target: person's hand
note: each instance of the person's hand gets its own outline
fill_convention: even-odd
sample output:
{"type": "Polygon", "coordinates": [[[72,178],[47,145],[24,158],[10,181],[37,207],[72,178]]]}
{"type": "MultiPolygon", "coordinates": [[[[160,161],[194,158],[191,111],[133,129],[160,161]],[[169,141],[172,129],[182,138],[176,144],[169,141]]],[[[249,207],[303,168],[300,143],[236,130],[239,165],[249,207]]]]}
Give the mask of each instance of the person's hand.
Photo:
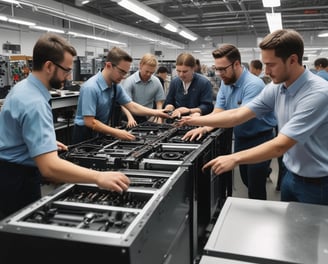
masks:
{"type": "Polygon", "coordinates": [[[114,132],[111,133],[111,135],[119,139],[124,140],[134,140],[137,138],[134,135],[127,131],[122,129],[115,129],[114,132]]]}
{"type": "Polygon", "coordinates": [[[176,119],[176,122],[174,124],[179,127],[186,126],[188,125],[188,121],[189,121],[193,118],[190,116],[185,116],[183,117],[179,118],[181,119],[176,119]]]}
{"type": "Polygon", "coordinates": [[[112,191],[120,192],[121,193],[129,188],[130,180],[127,176],[120,172],[107,171],[105,172],[99,172],[98,178],[97,179],[97,183],[98,187],[104,189],[112,191]]]}
{"type": "Polygon", "coordinates": [[[153,109],[154,113],[153,111],[154,114],[153,115],[157,117],[164,118],[166,119],[171,118],[169,113],[170,112],[164,109],[153,109]]]}
{"type": "Polygon", "coordinates": [[[129,118],[126,126],[127,128],[131,128],[137,126],[137,123],[134,118],[131,118],[130,120],[129,118]]]}
{"type": "Polygon", "coordinates": [[[68,147],[66,145],[59,141],[56,141],[57,145],[57,150],[60,151],[67,151],[68,149],[68,147]]]}
{"type": "Polygon", "coordinates": [[[202,168],[203,171],[209,168],[211,168],[212,172],[216,175],[218,175],[231,170],[238,165],[236,161],[233,157],[233,154],[229,155],[226,155],[220,156],[214,159],[213,159],[204,165],[202,168]]]}
{"type": "Polygon", "coordinates": [[[187,141],[192,141],[196,139],[196,140],[200,140],[207,132],[206,128],[202,127],[198,127],[198,128],[193,129],[187,132],[181,139],[187,141]]]}
{"type": "Polygon", "coordinates": [[[179,119],[183,116],[191,115],[190,114],[190,109],[185,107],[180,107],[178,108],[177,108],[172,112],[171,117],[173,119],[179,119]]]}

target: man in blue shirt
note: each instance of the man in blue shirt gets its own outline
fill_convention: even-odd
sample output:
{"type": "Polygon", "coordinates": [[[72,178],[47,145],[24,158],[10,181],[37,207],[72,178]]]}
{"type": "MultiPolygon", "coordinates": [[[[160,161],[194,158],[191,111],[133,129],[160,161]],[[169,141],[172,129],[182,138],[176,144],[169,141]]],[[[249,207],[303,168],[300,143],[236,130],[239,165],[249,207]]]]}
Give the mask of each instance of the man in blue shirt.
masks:
{"type": "Polygon", "coordinates": [[[328,71],[327,73],[328,67],[328,59],[326,58],[319,58],[314,61],[314,65],[317,72],[317,75],[328,81],[328,71]]]}
{"type": "Polygon", "coordinates": [[[128,74],[132,60],[132,57],[126,52],[120,48],[114,47],[108,52],[104,69],[86,81],[81,87],[78,102],[77,110],[74,122],[75,124],[73,134],[73,143],[78,143],[94,137],[99,134],[109,134],[117,138],[125,140],[134,140],[135,136],[131,133],[123,129],[119,129],[109,125],[109,121],[113,119],[113,112],[115,103],[122,105],[134,114],[142,116],[147,115],[152,116],[156,116],[164,118],[169,118],[169,116],[163,112],[163,110],[147,108],[133,101],[128,95],[119,83],[128,74]]]}
{"type": "Polygon", "coordinates": [[[173,79],[170,83],[169,90],[164,105],[166,111],[172,111],[172,118],[181,116],[182,115],[205,115],[209,113],[213,110],[213,97],[212,86],[209,80],[204,76],[193,71],[196,65],[196,59],[190,54],[186,53],[182,53],[177,57],[176,64],[176,71],[178,76],[173,79]]]}
{"type": "Polygon", "coordinates": [[[281,183],[281,200],[328,205],[328,103],[328,95],[327,82],[303,67],[302,61],[304,50],[304,44],[301,36],[297,31],[284,29],[276,31],[266,36],[259,45],[262,51],[262,60],[266,66],[265,72],[271,77],[272,81],[257,97],[242,107],[205,117],[197,117],[181,121],[181,124],[190,124],[208,125],[216,127],[232,127],[243,123],[255,117],[262,118],[266,113],[274,111],[278,122],[279,134],[271,140],[252,148],[229,155],[217,157],[204,165],[203,169],[211,168],[216,175],[232,169],[239,164],[256,163],[284,155],[283,160],[286,170],[281,183]]]}
{"type": "Polygon", "coordinates": [[[52,110],[49,103],[51,98],[49,91],[53,88],[59,89],[70,76],[72,71],[73,59],[77,51],[64,39],[54,34],[49,33],[40,37],[33,49],[33,66],[32,73],[25,79],[14,86],[6,98],[0,114],[0,219],[41,198],[40,174],[50,181],[74,183],[93,183],[104,189],[122,192],[128,188],[129,180],[125,175],[119,172],[101,172],[81,167],[58,157],[57,149],[68,149],[65,145],[57,142],[53,122],[52,110]]]}
{"type": "MultiPolygon", "coordinates": [[[[124,89],[134,102],[135,102],[149,108],[162,109],[165,98],[164,91],[160,81],[154,74],[156,70],[158,63],[155,55],[147,53],[141,58],[139,65],[139,70],[127,78],[122,84],[124,89]]],[[[146,122],[149,117],[145,116],[139,116],[131,115],[129,111],[122,107],[122,109],[126,116],[128,122],[127,127],[135,126],[138,123],[146,122]]],[[[158,120],[160,124],[163,121],[158,120]]]]}
{"type": "MultiPolygon", "coordinates": [[[[261,92],[265,85],[262,80],[248,71],[241,63],[241,58],[239,50],[234,46],[226,43],[212,53],[215,60],[215,67],[217,74],[219,74],[222,80],[216,101],[215,108],[211,115],[233,109],[239,108],[246,104],[261,92]]],[[[273,129],[276,125],[276,121],[272,112],[260,119],[254,118],[244,123],[234,127],[233,131],[235,140],[234,149],[235,152],[246,149],[250,147],[256,146],[273,138],[273,129]]],[[[266,179],[269,172],[270,159],[262,162],[254,164],[243,164],[239,166],[241,178],[243,182],[248,188],[248,197],[254,199],[266,199],[266,179]]],[[[207,133],[214,129],[214,127],[204,126],[188,132],[183,138],[184,140],[199,138],[205,133],[207,133]]],[[[196,122],[194,125],[198,125],[196,122]]]]}

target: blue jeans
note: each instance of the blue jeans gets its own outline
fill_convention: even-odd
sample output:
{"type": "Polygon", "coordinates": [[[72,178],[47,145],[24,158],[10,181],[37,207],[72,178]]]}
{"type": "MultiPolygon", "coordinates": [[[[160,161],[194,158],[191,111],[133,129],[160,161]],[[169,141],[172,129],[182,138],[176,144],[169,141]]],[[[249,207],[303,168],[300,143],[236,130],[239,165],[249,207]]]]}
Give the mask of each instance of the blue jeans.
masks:
{"type": "MultiPolygon", "coordinates": [[[[255,164],[250,164],[240,165],[239,167],[241,178],[243,182],[248,188],[248,197],[252,199],[257,199],[266,200],[267,198],[266,187],[266,183],[267,177],[269,173],[270,164],[271,160],[266,161],[255,164]]],[[[268,131],[263,133],[263,132],[250,138],[241,138],[235,137],[235,152],[247,149],[261,144],[272,139],[273,137],[273,129],[268,131]]]]}
{"type": "Polygon", "coordinates": [[[281,201],[293,201],[305,203],[325,205],[328,205],[328,177],[322,178],[319,183],[315,182],[310,182],[298,176],[295,176],[293,173],[286,169],[285,175],[283,177],[281,185],[281,201]]]}

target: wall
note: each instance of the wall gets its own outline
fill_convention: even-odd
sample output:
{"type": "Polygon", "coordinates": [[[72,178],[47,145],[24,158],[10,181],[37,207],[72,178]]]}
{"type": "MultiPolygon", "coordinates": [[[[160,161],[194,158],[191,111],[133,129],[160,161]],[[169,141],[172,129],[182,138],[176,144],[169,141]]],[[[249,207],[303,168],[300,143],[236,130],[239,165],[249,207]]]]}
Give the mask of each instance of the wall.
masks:
{"type": "MultiPolygon", "coordinates": [[[[117,41],[124,41],[128,44],[124,49],[131,54],[132,58],[139,58],[144,54],[148,52],[154,53],[156,49],[162,51],[162,56],[159,57],[159,60],[175,60],[178,54],[182,52],[191,52],[195,57],[200,59],[201,63],[210,66],[214,63],[211,52],[222,43],[230,43],[237,46],[241,50],[242,62],[248,62],[254,59],[261,59],[260,48],[257,48],[259,39],[253,38],[246,36],[233,36],[217,38],[210,42],[198,41],[191,43],[183,49],[170,49],[165,46],[150,44],[138,39],[119,36],[117,36],[117,41]]],[[[31,56],[33,47],[37,39],[44,32],[30,30],[26,27],[13,25],[6,28],[0,27],[0,44],[2,48],[2,44],[8,42],[12,44],[21,44],[21,54],[31,56]]],[[[313,61],[319,57],[328,57],[328,38],[318,38],[316,30],[312,32],[305,32],[301,33],[304,39],[306,52],[305,55],[309,60],[303,63],[308,67],[313,69],[313,61]],[[311,49],[317,49],[315,52],[311,49]]],[[[66,36],[72,44],[77,50],[79,56],[84,56],[86,51],[93,52],[95,56],[104,54],[104,49],[109,49],[114,46],[113,44],[86,39],[69,37],[66,36]]],[[[9,55],[2,53],[1,49],[0,53],[4,55],[9,55]]]]}

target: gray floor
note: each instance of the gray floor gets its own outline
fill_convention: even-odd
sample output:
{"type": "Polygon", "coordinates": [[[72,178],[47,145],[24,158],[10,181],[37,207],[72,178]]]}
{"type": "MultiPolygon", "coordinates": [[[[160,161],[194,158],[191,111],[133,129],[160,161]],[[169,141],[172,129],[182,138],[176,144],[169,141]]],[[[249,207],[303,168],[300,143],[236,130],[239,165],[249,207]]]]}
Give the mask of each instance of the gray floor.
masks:
{"type": "MultiPolygon", "coordinates": [[[[276,190],[277,181],[278,173],[278,164],[277,159],[273,159],[271,163],[272,173],[270,174],[270,178],[268,178],[266,188],[267,186],[267,200],[271,200],[280,201],[280,192],[276,190]]],[[[247,198],[248,197],[247,192],[247,188],[242,182],[240,176],[238,167],[234,169],[233,184],[233,191],[232,196],[235,197],[247,198]]]]}

